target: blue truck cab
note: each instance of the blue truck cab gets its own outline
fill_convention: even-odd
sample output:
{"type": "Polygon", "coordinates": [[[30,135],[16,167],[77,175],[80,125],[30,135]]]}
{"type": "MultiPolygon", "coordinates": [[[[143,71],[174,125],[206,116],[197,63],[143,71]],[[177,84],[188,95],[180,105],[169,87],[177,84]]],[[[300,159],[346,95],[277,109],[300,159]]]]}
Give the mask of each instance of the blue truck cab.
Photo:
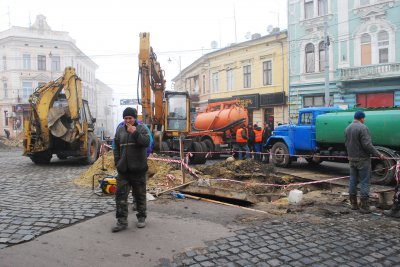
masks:
{"type": "Polygon", "coordinates": [[[267,140],[265,145],[270,151],[272,155],[272,161],[276,166],[285,167],[289,165],[293,159],[295,159],[300,156],[304,157],[308,162],[312,163],[314,159],[313,156],[317,149],[315,123],[316,125],[316,117],[329,112],[341,110],[340,108],[334,107],[311,107],[309,108],[303,108],[299,110],[298,123],[296,124],[289,124],[281,125],[275,128],[272,136],[267,140]]]}

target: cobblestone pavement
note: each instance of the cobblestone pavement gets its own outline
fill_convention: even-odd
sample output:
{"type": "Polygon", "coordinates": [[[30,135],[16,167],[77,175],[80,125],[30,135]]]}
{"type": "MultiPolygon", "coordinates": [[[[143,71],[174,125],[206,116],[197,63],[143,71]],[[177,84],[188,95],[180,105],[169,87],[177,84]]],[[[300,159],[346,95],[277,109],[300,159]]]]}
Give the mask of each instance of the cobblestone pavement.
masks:
{"type": "Polygon", "coordinates": [[[0,249],[15,244],[27,241],[47,232],[114,210],[114,201],[112,197],[101,197],[92,194],[91,188],[82,188],[73,184],[73,179],[79,176],[89,166],[81,165],[77,162],[52,160],[51,164],[46,166],[40,166],[33,164],[29,158],[22,156],[22,150],[0,150],[0,168],[2,172],[0,176],[1,191],[0,196],[0,249]]]}
{"type": "Polygon", "coordinates": [[[314,224],[306,221],[290,222],[273,221],[264,222],[259,225],[236,231],[234,236],[209,242],[207,247],[190,250],[175,256],[173,263],[161,264],[161,266],[189,266],[193,267],[218,266],[226,266],[230,267],[241,266],[371,266],[400,266],[400,249],[399,230],[389,231],[383,229],[372,231],[352,226],[353,222],[349,221],[342,223],[314,224]]]}

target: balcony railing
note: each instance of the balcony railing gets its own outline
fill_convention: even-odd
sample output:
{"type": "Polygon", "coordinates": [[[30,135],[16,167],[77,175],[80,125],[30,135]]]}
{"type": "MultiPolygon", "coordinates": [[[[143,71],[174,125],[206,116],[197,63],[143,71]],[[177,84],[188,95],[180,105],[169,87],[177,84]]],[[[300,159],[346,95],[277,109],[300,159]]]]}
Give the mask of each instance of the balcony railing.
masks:
{"type": "Polygon", "coordinates": [[[339,80],[345,81],[350,80],[359,80],[375,78],[385,78],[389,77],[400,76],[400,63],[389,63],[385,64],[382,64],[362,66],[358,67],[346,68],[338,69],[338,76],[339,80]]]}

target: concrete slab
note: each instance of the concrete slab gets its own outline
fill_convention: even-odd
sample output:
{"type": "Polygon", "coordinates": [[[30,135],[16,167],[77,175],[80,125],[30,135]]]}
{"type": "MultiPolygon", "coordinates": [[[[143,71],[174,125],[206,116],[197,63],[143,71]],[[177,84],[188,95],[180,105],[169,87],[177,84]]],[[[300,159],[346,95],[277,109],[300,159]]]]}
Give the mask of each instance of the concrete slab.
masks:
{"type": "Polygon", "coordinates": [[[239,228],[228,224],[233,221],[235,217],[244,214],[243,210],[191,200],[185,200],[167,205],[151,205],[146,228],[140,229],[135,227],[136,219],[131,212],[129,219],[130,224],[127,230],[117,233],[111,233],[110,229],[115,223],[114,212],[109,213],[66,228],[43,235],[29,242],[5,248],[0,250],[0,262],[2,267],[19,267],[30,266],[34,267],[75,266],[154,266],[160,264],[160,260],[166,262],[172,261],[172,255],[197,247],[205,246],[204,241],[227,237],[233,234],[233,230],[239,228]],[[225,215],[223,221],[216,219],[221,217],[221,213],[225,215]]]}

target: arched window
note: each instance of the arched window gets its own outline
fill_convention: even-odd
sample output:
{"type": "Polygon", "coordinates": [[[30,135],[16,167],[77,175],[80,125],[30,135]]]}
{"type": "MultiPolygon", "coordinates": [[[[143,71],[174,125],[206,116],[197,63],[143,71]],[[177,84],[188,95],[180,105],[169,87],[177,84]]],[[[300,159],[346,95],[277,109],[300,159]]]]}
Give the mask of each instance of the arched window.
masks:
{"type": "Polygon", "coordinates": [[[387,31],[386,31],[383,30],[378,33],[378,45],[379,59],[379,63],[388,63],[389,45],[389,35],[387,31]]]}
{"type": "Polygon", "coordinates": [[[306,73],[314,73],[315,71],[315,60],[314,45],[310,43],[306,45],[305,49],[306,73]]]}
{"type": "Polygon", "coordinates": [[[371,36],[367,33],[365,33],[361,35],[361,65],[369,65],[372,63],[371,60],[371,36]]]}
{"type": "Polygon", "coordinates": [[[325,70],[325,46],[324,41],[321,41],[319,44],[319,71],[322,72],[325,70]]]}

